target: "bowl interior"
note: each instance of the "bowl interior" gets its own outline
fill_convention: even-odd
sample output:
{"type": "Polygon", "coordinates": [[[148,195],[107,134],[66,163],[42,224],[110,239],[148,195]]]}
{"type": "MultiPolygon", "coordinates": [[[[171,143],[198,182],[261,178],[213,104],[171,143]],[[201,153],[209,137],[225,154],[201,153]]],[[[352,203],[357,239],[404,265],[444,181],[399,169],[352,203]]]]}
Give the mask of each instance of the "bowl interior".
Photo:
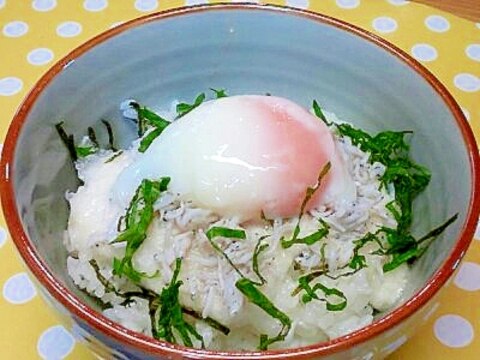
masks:
{"type": "Polygon", "coordinates": [[[117,141],[125,147],[135,135],[135,125],[122,118],[117,106],[125,99],[134,98],[155,109],[168,108],[174,99],[190,101],[199,93],[210,88],[225,88],[229,94],[271,94],[288,98],[309,108],[313,99],[341,118],[369,131],[394,130],[414,130],[411,142],[413,157],[431,170],[433,175],[431,183],[415,204],[415,233],[421,234],[458,212],[460,217],[431,248],[426,256],[416,264],[418,275],[407,296],[423,286],[449,254],[465,221],[473,185],[468,150],[451,110],[428,81],[406,63],[386,49],[349,31],[304,15],[271,9],[245,8],[239,9],[212,8],[208,10],[199,10],[145,22],[120,32],[108,40],[58,66],[58,73],[43,89],[28,114],[17,143],[14,161],[14,189],[19,213],[27,234],[54,275],[74,293],[92,305],[91,301],[70,282],[66,270],[66,252],[62,243],[68,215],[65,193],[76,188],[75,172],[54,128],[55,122],[64,121],[69,132],[79,138],[85,134],[88,126],[99,128],[100,118],[108,119],[112,122],[117,141]]]}

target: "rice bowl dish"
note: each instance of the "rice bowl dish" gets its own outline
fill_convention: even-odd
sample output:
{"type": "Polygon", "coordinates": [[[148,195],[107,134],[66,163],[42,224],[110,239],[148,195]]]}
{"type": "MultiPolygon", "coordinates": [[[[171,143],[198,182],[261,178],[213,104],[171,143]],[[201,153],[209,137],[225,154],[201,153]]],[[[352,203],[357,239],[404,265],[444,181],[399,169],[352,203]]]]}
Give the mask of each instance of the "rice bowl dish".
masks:
{"type": "MultiPolygon", "coordinates": [[[[152,14],[127,22],[84,43],[52,66],[27,95],[10,125],[2,153],[0,188],[4,212],[12,240],[31,274],[67,330],[101,358],[271,359],[342,358],[384,358],[415,333],[433,311],[437,297],[452,276],[472,240],[480,208],[478,150],[467,120],[447,88],[415,59],[391,43],[349,23],[322,14],[265,5],[213,4],[152,14]],[[388,165],[379,180],[391,196],[408,203],[409,196],[391,176],[395,167],[376,148],[388,149],[377,135],[405,130],[403,138],[410,157],[430,170],[418,172],[423,183],[411,188],[422,194],[415,199],[413,225],[403,226],[406,242],[398,242],[398,228],[385,228],[356,241],[355,250],[365,241],[365,253],[374,252],[385,258],[384,273],[389,276],[406,263],[409,280],[397,305],[384,312],[373,311],[373,323],[342,337],[289,349],[280,338],[290,336],[295,319],[268,294],[254,270],[253,254],[249,269],[238,268],[235,290],[241,292],[245,306],[277,319],[275,331],[252,334],[252,350],[213,350],[195,329],[208,325],[218,338],[235,336],[233,324],[230,329],[219,319],[205,318],[182,303],[184,258],[176,258],[170,267],[171,276],[159,293],[147,289],[142,283],[165,276],[159,271],[144,273],[137,270],[135,241],[125,241],[126,220],[110,219],[119,226],[110,239],[98,239],[77,247],[93,247],[96,241],[123,249],[103,264],[81,255],[87,274],[92,268],[107,293],[125,298],[122,305],[134,305],[129,296],[148,301],[151,336],[133,329],[126,321],[113,321],[103,314],[114,306],[77,287],[69,275],[66,258],[79,259],[79,253],[62,245],[71,211],[68,200],[83,188],[71,159],[78,165],[87,158],[111,150],[112,158],[133,147],[148,147],[147,134],[136,136],[140,143],[132,144],[138,125],[131,114],[139,115],[129,100],[119,113],[118,106],[124,99],[135,98],[143,111],[145,104],[167,120],[177,119],[176,105],[170,112],[171,101],[195,101],[196,91],[225,86],[230,94],[271,94],[288,98],[309,109],[313,99],[356,127],[349,134],[353,144],[369,155],[370,164],[376,161],[388,165]],[[458,219],[437,239],[428,231],[458,211],[458,219]],[[54,126],[63,120],[63,133],[68,153],[54,126]],[[388,246],[379,252],[374,240],[387,237],[388,246]],[[127,60],[116,57],[120,49],[132,49],[127,60]],[[89,126],[96,132],[99,147],[84,135],[92,135],[89,126]],[[100,120],[109,120],[114,139],[110,145],[109,130],[100,120]],[[425,189],[423,185],[430,172],[433,178],[425,189]],[[388,188],[387,182],[395,182],[394,189],[388,188]]],[[[334,318],[352,302],[340,289],[324,285],[330,275],[320,268],[307,272],[293,264],[298,287],[288,296],[300,298],[300,306],[323,305],[334,318]]],[[[180,178],[166,170],[148,177],[142,187],[124,187],[142,196],[114,191],[121,218],[129,213],[148,218],[149,211],[134,211],[134,204],[142,203],[147,190],[149,202],[166,191],[176,196],[180,178]]],[[[244,242],[242,230],[218,226],[202,230],[221,259],[230,266],[224,250],[234,241],[244,242]]],[[[326,226],[318,221],[312,234],[306,230],[295,239],[294,232],[280,242],[284,252],[319,241],[322,247],[326,226]]],[[[334,168],[333,162],[314,195],[321,197],[334,168]]],[[[313,189],[327,163],[312,166],[313,189]]],[[[345,270],[363,267],[362,257],[355,253],[345,270]]],[[[265,262],[263,241],[257,249],[257,264],[265,262]]],[[[193,190],[196,207],[212,211],[193,190]]],[[[163,122],[148,125],[146,131],[159,133],[163,122]]],[[[145,227],[134,220],[136,241],[145,227]]],[[[330,132],[346,134],[347,126],[333,126],[330,132]]],[[[284,216],[277,212],[281,219],[298,218],[300,211],[284,216]]],[[[294,204],[308,196],[304,187],[294,204]]],[[[387,206],[398,216],[398,202],[387,206]]],[[[313,201],[304,213],[311,215],[313,201]]],[[[269,282],[263,273],[269,269],[256,269],[269,282]]],[[[276,217],[263,215],[268,222],[276,217]]],[[[160,137],[166,140],[169,130],[160,137]]],[[[255,212],[256,221],[263,216],[255,212]]],[[[228,210],[215,207],[215,212],[228,210]]]]}

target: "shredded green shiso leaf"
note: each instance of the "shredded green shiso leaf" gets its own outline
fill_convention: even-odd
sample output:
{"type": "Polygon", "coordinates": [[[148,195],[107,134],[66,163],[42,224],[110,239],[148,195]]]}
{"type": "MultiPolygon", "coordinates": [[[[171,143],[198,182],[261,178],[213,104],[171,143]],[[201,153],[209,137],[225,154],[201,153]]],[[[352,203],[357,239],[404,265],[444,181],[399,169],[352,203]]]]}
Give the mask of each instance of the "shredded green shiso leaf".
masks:
{"type": "MultiPolygon", "coordinates": [[[[68,134],[64,128],[64,121],[55,124],[55,128],[61,140],[67,149],[71,160],[74,163],[80,159],[96,153],[101,149],[95,130],[91,127],[87,128],[88,145],[76,144],[75,139],[73,134],[68,134]]],[[[108,136],[108,143],[105,148],[116,152],[117,150],[114,144],[114,137],[112,128],[110,122],[102,118],[101,122],[106,129],[108,136]]]]}
{"type": "Polygon", "coordinates": [[[166,191],[171,178],[165,177],[157,181],[153,181],[146,179],[143,180],[137,190],[124,216],[120,218],[118,228],[122,231],[112,243],[119,243],[126,242],[125,256],[121,259],[114,258],[113,266],[114,274],[120,276],[124,275],[131,279],[133,282],[138,283],[146,274],[137,271],[134,267],[132,262],[133,256],[138,249],[147,237],[147,230],[154,217],[154,213],[153,206],[160,196],[162,192],[166,191]]]}
{"type": "Polygon", "coordinates": [[[214,92],[216,100],[217,99],[225,97],[228,97],[228,94],[227,94],[225,89],[218,89],[210,88],[210,90],[214,92]]]}
{"type": "MultiPolygon", "coordinates": [[[[136,298],[148,301],[151,320],[152,334],[154,338],[166,340],[174,343],[178,343],[173,333],[179,328],[183,328],[182,333],[192,334],[196,339],[203,343],[203,339],[198,338],[195,334],[190,332],[191,325],[186,323],[185,317],[188,317],[205,322],[209,326],[225,335],[230,334],[230,329],[216,320],[210,317],[205,318],[195,311],[191,309],[181,306],[178,297],[178,290],[182,284],[178,279],[182,258],[177,258],[175,262],[174,277],[173,275],[169,285],[165,287],[160,295],[148,289],[142,288],[138,291],[131,291],[123,293],[118,291],[115,286],[111,283],[101,274],[99,265],[96,260],[92,259],[88,262],[94,270],[99,281],[105,288],[106,292],[112,292],[119,297],[124,299],[122,306],[134,302],[136,298]],[[176,312],[175,316],[160,321],[160,315],[162,311],[168,311],[169,308],[175,308],[176,312]],[[179,306],[182,314],[181,319],[178,313],[179,306]]],[[[105,309],[108,307],[103,304],[105,309]]]]}
{"type": "Polygon", "coordinates": [[[257,275],[260,280],[256,281],[247,278],[238,268],[225,252],[212,240],[217,237],[246,240],[246,232],[242,230],[233,229],[222,227],[212,227],[205,233],[213,248],[222,255],[237,273],[241,278],[235,282],[236,288],[252,303],[260,308],[273,318],[279,320],[282,326],[278,334],[272,337],[265,334],[260,334],[260,342],[258,348],[260,350],[267,350],[269,345],[279,341],[283,341],[288,334],[291,328],[291,321],[289,317],[274,305],[272,301],[262,292],[258,288],[262,286],[266,283],[265,278],[261,275],[258,269],[258,257],[262,251],[266,250],[267,244],[260,244],[266,237],[260,237],[255,248],[252,263],[253,272],[257,275]]]}
{"type": "Polygon", "coordinates": [[[137,115],[138,136],[142,138],[138,150],[140,152],[145,152],[151,144],[165,129],[170,123],[169,121],[163,118],[152,110],[146,107],[141,105],[134,101],[131,101],[129,105],[136,111],[137,115]],[[148,134],[145,133],[149,130],[148,134]]]}
{"type": "Polygon", "coordinates": [[[298,280],[299,284],[298,289],[304,290],[306,292],[302,297],[302,302],[307,303],[313,300],[318,300],[326,303],[326,309],[330,311],[342,311],[347,305],[347,299],[343,292],[338,289],[334,288],[329,288],[319,282],[312,287],[310,284],[316,277],[326,274],[322,272],[320,273],[312,273],[302,276],[298,280]],[[323,293],[323,297],[319,297],[318,292],[323,293]]]}
{"type": "Polygon", "coordinates": [[[245,278],[240,278],[235,284],[236,288],[252,303],[260,308],[273,318],[280,322],[282,326],[279,332],[276,336],[270,337],[266,334],[261,334],[260,337],[259,350],[267,350],[268,346],[276,342],[283,341],[290,331],[292,322],[289,317],[275,306],[267,296],[258,289],[258,285],[249,279],[245,278]]]}
{"type": "Polygon", "coordinates": [[[203,338],[195,329],[192,325],[185,321],[179,299],[179,289],[183,282],[177,279],[180,272],[182,259],[177,258],[175,262],[175,267],[172,279],[169,285],[162,290],[159,299],[160,305],[155,315],[158,320],[155,327],[152,330],[155,338],[162,339],[172,343],[178,343],[178,342],[175,336],[175,331],[181,339],[183,344],[186,346],[193,347],[192,337],[196,340],[201,342],[202,349],[205,347],[203,338]]]}
{"type": "Polygon", "coordinates": [[[281,244],[284,249],[288,248],[295,244],[304,244],[311,245],[319,241],[327,236],[329,232],[329,227],[327,223],[319,218],[320,226],[319,230],[312,234],[311,234],[304,238],[299,239],[298,237],[300,233],[300,223],[305,211],[305,209],[308,203],[320,186],[324,177],[327,175],[331,167],[331,163],[329,161],[321,170],[316,183],[315,186],[307,188],[306,193],[301,205],[300,212],[292,237],[290,240],[281,239],[281,244]]]}
{"type": "MultiPolygon", "coordinates": [[[[413,203],[415,199],[429,184],[431,177],[430,171],[423,166],[414,162],[409,155],[410,147],[405,140],[405,136],[414,133],[410,131],[386,131],[380,132],[374,136],[347,123],[335,124],[328,122],[320,106],[314,100],[313,107],[315,115],[340,135],[351,139],[353,145],[357,146],[363,151],[370,154],[369,159],[370,163],[378,162],[384,165],[386,169],[380,180],[381,184],[386,188],[391,184],[395,190],[395,200],[387,205],[387,209],[391,212],[397,222],[397,227],[393,229],[383,227],[375,234],[368,234],[362,239],[357,240],[357,244],[354,251],[354,256],[350,264],[351,268],[356,269],[366,266],[365,258],[358,254],[359,249],[368,242],[375,241],[379,244],[381,249],[378,253],[389,256],[390,260],[383,267],[384,273],[393,270],[406,262],[410,263],[422,256],[426,249],[426,245],[420,246],[427,240],[416,240],[410,229],[413,217],[413,203]],[[384,247],[377,236],[383,234],[388,243],[384,247]]],[[[443,224],[431,231],[428,237],[429,243],[438,237],[459,215],[455,214],[443,224]]]]}
{"type": "MultiPolygon", "coordinates": [[[[185,115],[194,109],[199,106],[205,101],[206,97],[205,93],[202,93],[197,96],[192,104],[186,103],[181,103],[177,104],[176,108],[177,114],[177,118],[179,118],[185,115]]],[[[222,93],[215,90],[213,90],[216,94],[217,98],[222,97],[222,93]]]]}
{"type": "MultiPolygon", "coordinates": [[[[368,266],[364,250],[367,244],[374,244],[370,254],[386,257],[383,272],[389,272],[406,263],[411,264],[425,253],[431,243],[443,233],[457,218],[457,214],[424,235],[417,238],[411,232],[414,199],[429,185],[431,174],[426,168],[413,161],[409,155],[410,147],[406,140],[412,131],[386,131],[372,135],[349,124],[329,122],[318,102],[314,99],[312,106],[313,113],[340,137],[350,137],[352,144],[369,154],[369,162],[373,164],[377,162],[385,165],[385,172],[380,178],[381,185],[386,189],[393,186],[396,198],[386,206],[398,224],[395,228],[380,227],[375,233],[369,233],[354,241],[353,255],[348,263],[333,274],[329,271],[325,255],[326,240],[331,227],[322,219],[318,217],[318,230],[300,239],[301,221],[308,203],[315,194],[331,167],[329,162],[321,169],[315,186],[307,188],[291,238],[281,238],[280,245],[285,251],[295,245],[310,246],[320,242],[321,265],[314,271],[299,274],[298,285],[290,296],[299,296],[303,305],[315,300],[324,303],[327,311],[340,312],[348,306],[348,299],[339,288],[328,286],[327,278],[333,280],[353,275],[368,266]]],[[[142,281],[147,278],[156,277],[157,273],[149,275],[134,269],[133,256],[146,239],[149,227],[155,217],[154,204],[168,188],[170,177],[164,177],[156,180],[142,179],[124,215],[118,221],[119,235],[110,243],[125,243],[125,251],[122,258],[113,258],[113,276],[126,278],[139,287],[137,291],[121,292],[101,274],[97,260],[91,259],[89,263],[106,292],[111,292],[124,299],[123,305],[131,303],[137,298],[148,300],[153,336],[157,339],[192,347],[199,344],[203,349],[205,341],[188,319],[199,320],[228,337],[230,329],[211,317],[204,318],[194,310],[185,307],[180,303],[179,292],[183,282],[179,280],[182,258],[176,258],[171,280],[158,294],[142,286],[142,281]]],[[[205,231],[205,235],[214,250],[228,262],[238,275],[235,287],[250,302],[280,323],[280,330],[276,335],[260,334],[258,350],[267,350],[271,344],[285,340],[292,327],[292,320],[269,299],[261,289],[269,280],[260,273],[259,258],[269,247],[267,240],[270,235],[259,236],[253,251],[250,271],[256,279],[248,278],[222,248],[221,243],[247,240],[247,233],[244,229],[213,226],[205,231]]],[[[145,152],[153,142],[172,123],[146,107],[133,101],[129,104],[137,113],[137,132],[140,139],[138,151],[145,152]]],[[[97,153],[102,147],[93,128],[87,127],[87,137],[80,144],[76,143],[73,135],[66,132],[64,122],[59,122],[55,127],[73,162],[97,153]]],[[[206,93],[201,93],[191,103],[181,102],[176,107],[176,119],[184,116],[206,101],[206,93]]],[[[108,136],[108,143],[102,148],[115,152],[106,162],[112,162],[123,153],[116,148],[113,130],[109,122],[101,119],[108,136]]],[[[211,88],[214,98],[219,99],[228,96],[225,90],[211,88]]],[[[265,218],[262,212],[262,219],[271,225],[272,221],[265,218]]],[[[301,270],[294,265],[294,271],[301,270]]]]}

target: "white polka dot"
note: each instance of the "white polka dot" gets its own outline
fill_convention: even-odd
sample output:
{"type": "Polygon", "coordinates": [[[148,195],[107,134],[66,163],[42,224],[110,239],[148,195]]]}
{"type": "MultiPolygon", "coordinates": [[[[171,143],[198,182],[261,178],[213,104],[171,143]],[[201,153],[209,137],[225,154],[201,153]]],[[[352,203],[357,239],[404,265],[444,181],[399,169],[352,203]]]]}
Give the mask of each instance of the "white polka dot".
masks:
{"type": "Polygon", "coordinates": [[[480,44],[472,44],[468,45],[465,51],[467,56],[471,59],[475,61],[480,61],[480,44]]]}
{"type": "Polygon", "coordinates": [[[23,87],[23,82],[21,79],[14,77],[7,77],[5,78],[0,78],[0,96],[9,96],[17,94],[23,87]]]}
{"type": "Polygon", "coordinates": [[[403,0],[388,0],[389,3],[396,6],[401,6],[409,4],[409,1],[403,0]]]}
{"type": "Polygon", "coordinates": [[[360,0],[336,0],[336,3],[338,7],[346,9],[352,9],[358,7],[360,4],[360,0]]]}
{"type": "Polygon", "coordinates": [[[480,265],[472,262],[465,262],[462,263],[454,280],[455,285],[460,288],[467,291],[475,291],[480,290],[480,265]]]}
{"type": "Polygon", "coordinates": [[[158,6],[158,0],[136,0],[134,5],[136,9],[143,12],[154,11],[158,6]]]}
{"type": "Polygon", "coordinates": [[[49,328],[42,333],[39,338],[37,344],[37,350],[41,358],[47,360],[58,360],[63,359],[69,355],[72,351],[74,347],[75,341],[73,337],[64,327],[60,325],[56,325],[49,328]]]}
{"type": "Polygon", "coordinates": [[[6,2],[6,0],[0,0],[0,9],[1,9],[5,6],[6,2]]]}
{"type": "MultiPolygon", "coordinates": [[[[0,227],[0,248],[3,247],[6,242],[7,238],[7,231],[2,227],[0,227]]],[[[0,144],[0,154],[1,152],[2,147],[3,149],[3,144],[0,144]]]]}
{"type": "Polygon", "coordinates": [[[469,122],[470,120],[470,113],[466,108],[462,107],[461,107],[461,109],[465,117],[469,122]]]}
{"type": "Polygon", "coordinates": [[[437,339],[443,344],[449,347],[455,348],[464,347],[471,343],[474,336],[473,327],[467,320],[460,316],[456,315],[445,315],[436,320],[434,327],[434,332],[437,339]]]}
{"type": "Polygon", "coordinates": [[[83,7],[88,11],[96,12],[104,10],[108,5],[108,1],[106,0],[84,0],[83,7]]]}
{"type": "Polygon", "coordinates": [[[36,291],[33,285],[25,271],[14,275],[9,278],[5,283],[3,287],[3,296],[5,300],[13,304],[22,304],[28,302],[36,296],[36,291]]]}
{"type": "Polygon", "coordinates": [[[207,4],[208,2],[208,0],[185,0],[185,5],[188,6],[199,5],[203,4],[207,4]]]}
{"type": "Polygon", "coordinates": [[[82,32],[82,26],[80,23],[72,21],[67,21],[62,23],[57,26],[56,31],[57,35],[65,38],[74,37],[78,35],[82,32]]]}
{"type": "Polygon", "coordinates": [[[454,78],[454,83],[457,88],[466,92],[475,92],[480,90],[480,80],[477,76],[467,73],[459,73],[461,74],[457,74],[454,78]]]}
{"type": "Polygon", "coordinates": [[[398,26],[396,20],[390,17],[382,16],[383,17],[378,17],[373,20],[372,25],[375,30],[382,33],[389,33],[394,32],[397,28],[398,26]]]}
{"type": "Polygon", "coordinates": [[[386,354],[390,354],[392,353],[401,347],[408,339],[405,335],[403,335],[382,349],[386,354]]]}
{"type": "Polygon", "coordinates": [[[8,37],[20,37],[24,35],[28,32],[29,27],[28,24],[22,21],[13,21],[4,25],[3,30],[3,34],[8,37]]]}
{"type": "Polygon", "coordinates": [[[45,12],[49,11],[53,9],[57,6],[57,1],[55,0],[33,0],[32,5],[33,9],[37,10],[35,11],[45,12]]]}
{"type": "Polygon", "coordinates": [[[476,23],[476,27],[480,29],[480,22],[478,23],[476,23]]]}
{"type": "Polygon", "coordinates": [[[27,56],[27,60],[30,64],[35,65],[44,65],[46,64],[52,60],[54,56],[53,52],[50,49],[46,48],[38,48],[29,52],[27,56]]]}
{"type": "Polygon", "coordinates": [[[427,44],[417,44],[412,47],[411,52],[412,54],[417,60],[422,61],[428,62],[437,59],[438,55],[436,48],[431,45],[427,44]]]}
{"type": "Polygon", "coordinates": [[[432,16],[428,16],[425,20],[425,25],[431,30],[435,32],[445,32],[450,29],[450,24],[447,19],[442,16],[436,15],[430,15],[432,16]]]}
{"type": "Polygon", "coordinates": [[[288,6],[299,8],[306,9],[308,8],[310,4],[309,0],[287,0],[286,3],[287,7],[288,6]]]}

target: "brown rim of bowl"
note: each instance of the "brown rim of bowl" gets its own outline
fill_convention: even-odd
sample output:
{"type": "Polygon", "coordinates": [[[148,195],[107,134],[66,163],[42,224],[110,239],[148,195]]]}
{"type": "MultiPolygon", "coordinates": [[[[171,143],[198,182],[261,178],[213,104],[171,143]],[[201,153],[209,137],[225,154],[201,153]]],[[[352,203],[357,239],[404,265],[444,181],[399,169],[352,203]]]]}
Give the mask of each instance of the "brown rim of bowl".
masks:
{"type": "Polygon", "coordinates": [[[75,49],[57,63],[36,83],[19,108],[9,128],[4,145],[0,166],[0,194],[2,198],[2,207],[11,236],[23,259],[33,274],[52,296],[72,313],[97,331],[107,334],[118,341],[153,355],[185,356],[191,358],[218,359],[270,359],[309,358],[313,356],[330,355],[366,341],[396,325],[413,314],[434,296],[453,273],[467,249],[473,237],[480,209],[480,160],[474,136],[459,106],[444,86],[422,65],[400,49],[374,34],[338,19],[309,11],[277,6],[240,3],[222,3],[179,8],[148,15],[126,22],[95,37],[75,49]],[[266,351],[236,352],[199,350],[167,343],[127,329],[88,307],[55,278],[37,252],[25,233],[16,207],[13,186],[13,163],[17,138],[34,103],[42,91],[66,65],[97,45],[123,32],[140,25],[159,20],[183,15],[216,10],[258,10],[289,14],[302,17],[335,27],[358,36],[363,40],[369,41],[384,49],[405,63],[425,79],[449,108],[457,123],[470,156],[470,168],[472,179],[472,188],[468,213],[459,238],[452,252],[423,288],[410,298],[404,305],[371,324],[352,333],[329,341],[298,348],[266,351]]]}

